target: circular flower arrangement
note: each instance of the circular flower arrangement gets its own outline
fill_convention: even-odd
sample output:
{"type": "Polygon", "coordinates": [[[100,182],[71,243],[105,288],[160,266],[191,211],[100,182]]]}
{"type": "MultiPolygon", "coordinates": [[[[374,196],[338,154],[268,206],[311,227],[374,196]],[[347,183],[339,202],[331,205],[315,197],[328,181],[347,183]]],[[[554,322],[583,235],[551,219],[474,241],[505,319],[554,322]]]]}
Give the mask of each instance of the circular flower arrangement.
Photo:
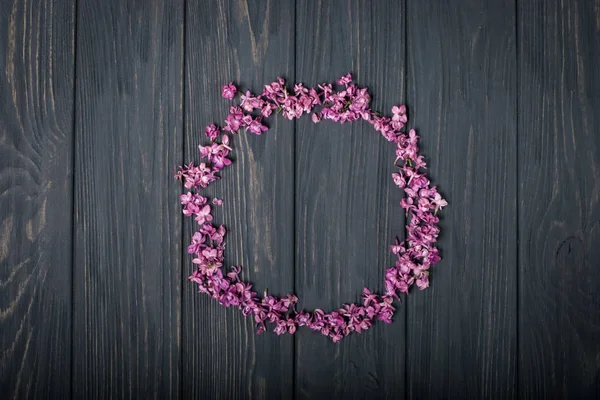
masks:
{"type": "Polygon", "coordinates": [[[337,89],[330,83],[307,89],[302,83],[295,84],[291,92],[282,78],[265,86],[262,94],[257,96],[248,91],[242,93],[231,83],[222,87],[222,96],[231,101],[239,94],[241,104],[231,107],[222,129],[213,124],[204,131],[211,143],[198,147],[202,161],[197,166],[193,163],[179,167],[176,177],[181,180],[188,191],[180,196],[184,216],[193,216],[199,227],[192,237],[187,253],[194,254],[195,270],[189,279],[197,284],[200,292],[207,294],[226,307],[235,306],[246,316],[252,315],[259,334],[267,330],[267,322],[273,325],[276,334],[293,333],[300,327],[305,326],[329,337],[336,342],[353,332],[360,333],[370,328],[376,319],[390,324],[395,310],[393,300],[401,293],[407,293],[414,284],[421,290],[429,287],[429,267],[440,261],[438,250],[435,246],[439,232],[437,212],[447,205],[425,174],[426,164],[422,156],[418,154],[418,136],[413,128],[405,134],[404,128],[407,122],[406,106],[393,106],[391,118],[374,111],[369,106],[371,97],[367,89],[353,83],[349,73],[337,81],[337,89]],[[202,196],[200,190],[219,179],[218,173],[233,162],[227,157],[232,153],[229,134],[236,135],[243,129],[258,135],[268,130],[262,119],[270,117],[274,113],[280,113],[289,120],[311,113],[313,122],[329,120],[343,124],[361,119],[368,122],[388,141],[394,143],[396,156],[394,164],[398,169],[392,176],[394,183],[406,193],[400,204],[409,216],[406,239],[402,242],[397,239],[389,248],[397,258],[396,264],[385,272],[385,292],[381,296],[364,287],[361,304],[347,304],[336,310],[327,313],[320,309],[310,312],[297,309],[298,298],[292,294],[280,297],[264,294],[260,297],[251,285],[240,278],[241,267],[235,266],[223,272],[226,227],[212,223],[211,205],[220,206],[224,200],[202,196]]]}

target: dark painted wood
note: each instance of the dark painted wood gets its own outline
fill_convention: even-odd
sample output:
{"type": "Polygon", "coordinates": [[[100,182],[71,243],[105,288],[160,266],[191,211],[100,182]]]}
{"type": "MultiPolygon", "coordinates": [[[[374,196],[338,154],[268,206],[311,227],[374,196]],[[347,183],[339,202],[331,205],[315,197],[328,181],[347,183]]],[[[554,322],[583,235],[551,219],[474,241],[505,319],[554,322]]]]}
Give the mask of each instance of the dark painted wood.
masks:
{"type": "Polygon", "coordinates": [[[80,0],[78,4],[75,175],[75,233],[73,398],[178,398],[180,385],[180,332],[181,222],[178,200],[180,186],[173,178],[174,167],[181,161],[183,144],[182,97],[183,65],[183,1],[165,2],[138,2],[80,0]]]}
{"type": "Polygon", "coordinates": [[[442,212],[440,249],[444,260],[432,270],[431,286],[427,291],[411,295],[407,303],[408,349],[407,370],[409,398],[513,398],[516,393],[517,310],[516,207],[516,92],[515,1],[462,1],[408,0],[408,102],[412,109],[412,124],[420,133],[422,150],[429,163],[431,178],[451,204],[442,212]]]}
{"type": "Polygon", "coordinates": [[[600,1],[539,1],[519,2],[518,14],[519,103],[519,255],[520,263],[519,286],[519,387],[521,395],[531,398],[600,398],[600,120],[600,1]]]}
{"type": "MultiPolygon", "coordinates": [[[[275,80],[278,75],[293,79],[294,55],[294,1],[259,1],[187,1],[186,60],[185,160],[198,160],[198,145],[208,143],[203,130],[211,123],[221,124],[228,112],[229,102],[221,97],[221,86],[232,80],[256,92],[262,92],[264,84],[275,80]]],[[[211,185],[210,192],[224,198],[225,204],[215,213],[215,219],[228,227],[226,265],[243,265],[242,276],[251,280],[259,294],[266,288],[270,293],[282,295],[293,289],[294,254],[293,207],[294,183],[293,149],[294,139],[293,124],[279,116],[270,121],[271,130],[260,137],[245,132],[233,138],[234,164],[223,171],[223,180],[211,185]]],[[[238,310],[224,308],[207,296],[197,293],[197,287],[185,279],[193,270],[190,255],[184,254],[183,307],[183,368],[182,391],[188,398],[253,399],[286,399],[292,397],[293,357],[293,338],[289,336],[279,337],[271,332],[256,336],[253,320],[244,318],[238,310]]],[[[185,249],[197,224],[187,218],[183,244],[185,249]]]]}
{"type": "Polygon", "coordinates": [[[75,1],[20,1],[0,2],[0,397],[4,399],[45,398],[70,398],[71,314],[72,183],[74,50],[75,1]]]}
{"type": "MultiPolygon", "coordinates": [[[[600,398],[600,205],[600,0],[464,1],[409,0],[384,2],[344,1],[99,1],[13,0],[0,3],[0,398],[301,398],[600,398]],[[171,177],[177,165],[196,158],[205,125],[224,119],[229,103],[220,97],[220,85],[233,80],[256,91],[279,75],[313,85],[351,71],[373,92],[375,108],[386,110],[407,100],[411,124],[419,130],[432,179],[451,203],[442,213],[441,263],[433,269],[431,289],[413,292],[401,305],[392,326],[379,323],[371,330],[336,343],[304,328],[295,336],[255,335],[252,321],[211,301],[186,280],[193,268],[186,250],[194,223],[183,219],[177,199],[183,187],[171,177]]],[[[364,285],[382,290],[384,269],[394,262],[387,248],[394,235],[403,236],[405,219],[398,203],[402,195],[391,182],[393,148],[363,123],[342,126],[303,119],[293,123],[277,117],[263,138],[244,133],[234,139],[235,163],[210,190],[226,199],[216,218],[229,226],[227,262],[245,266],[243,275],[255,283],[257,290],[281,294],[297,289],[301,307],[330,309],[358,299],[364,285]]]]}
{"type": "MultiPolygon", "coordinates": [[[[394,170],[395,148],[364,122],[342,125],[326,122],[316,125],[308,118],[297,121],[296,151],[296,285],[301,307],[308,309],[321,308],[330,310],[343,304],[358,301],[365,286],[384,292],[384,270],[394,263],[389,247],[396,235],[402,237],[404,230],[404,213],[398,204],[403,194],[393,183],[391,175],[394,170]]],[[[389,2],[387,7],[375,3],[356,1],[297,2],[297,79],[310,85],[334,80],[351,71],[360,85],[369,87],[374,97],[373,107],[391,115],[391,107],[404,101],[405,30],[404,15],[404,2],[389,2]]],[[[404,304],[397,304],[398,309],[393,325],[378,323],[365,334],[349,336],[336,345],[329,339],[309,330],[301,330],[296,337],[296,398],[341,398],[348,399],[403,398],[405,393],[404,372],[405,339],[404,304]]]]}

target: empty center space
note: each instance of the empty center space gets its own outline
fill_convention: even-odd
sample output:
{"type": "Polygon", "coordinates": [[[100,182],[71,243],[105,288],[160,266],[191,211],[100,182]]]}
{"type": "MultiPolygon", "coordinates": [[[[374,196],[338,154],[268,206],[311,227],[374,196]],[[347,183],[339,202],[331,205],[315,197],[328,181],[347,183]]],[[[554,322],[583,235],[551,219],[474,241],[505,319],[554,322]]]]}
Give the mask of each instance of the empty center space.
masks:
{"type": "Polygon", "coordinates": [[[357,301],[365,285],[372,290],[382,291],[385,270],[393,263],[390,256],[389,247],[395,235],[402,236],[403,224],[403,213],[398,203],[402,193],[392,184],[391,175],[395,156],[394,146],[383,139],[368,123],[361,121],[343,125],[326,120],[316,124],[305,117],[297,122],[295,143],[296,175],[295,205],[296,263],[295,279],[301,307],[311,308],[338,308],[341,304],[357,301]]]}

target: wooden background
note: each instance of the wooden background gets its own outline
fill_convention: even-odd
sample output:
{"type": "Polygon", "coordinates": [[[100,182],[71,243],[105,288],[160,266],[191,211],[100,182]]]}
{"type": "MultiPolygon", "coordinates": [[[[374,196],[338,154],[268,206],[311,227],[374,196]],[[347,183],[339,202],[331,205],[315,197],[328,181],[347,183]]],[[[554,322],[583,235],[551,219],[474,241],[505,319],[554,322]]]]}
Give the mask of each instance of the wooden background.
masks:
{"type": "MultiPolygon", "coordinates": [[[[0,399],[65,399],[148,398],[257,399],[600,398],[600,0],[412,0],[390,1],[0,0],[0,399]],[[405,101],[410,108],[410,125],[419,129],[432,178],[450,202],[442,217],[441,262],[432,272],[432,287],[403,301],[392,326],[378,324],[364,335],[354,335],[337,344],[305,329],[293,336],[255,335],[251,321],[201,295],[185,279],[193,269],[185,250],[193,226],[181,216],[178,198],[182,186],[171,177],[177,164],[195,159],[205,125],[224,119],[228,105],[219,95],[219,86],[231,80],[257,91],[278,75],[314,85],[350,71],[374,93],[374,106],[380,110],[405,101]]],[[[245,277],[279,295],[295,289],[304,307],[330,307],[357,300],[363,285],[382,289],[383,271],[392,262],[387,246],[395,235],[404,233],[404,214],[398,205],[401,195],[391,182],[393,148],[364,125],[313,124],[305,118],[294,123],[278,118],[265,136],[241,135],[235,139],[236,162],[214,188],[227,200],[217,217],[231,228],[227,261],[245,266],[245,277]]]]}

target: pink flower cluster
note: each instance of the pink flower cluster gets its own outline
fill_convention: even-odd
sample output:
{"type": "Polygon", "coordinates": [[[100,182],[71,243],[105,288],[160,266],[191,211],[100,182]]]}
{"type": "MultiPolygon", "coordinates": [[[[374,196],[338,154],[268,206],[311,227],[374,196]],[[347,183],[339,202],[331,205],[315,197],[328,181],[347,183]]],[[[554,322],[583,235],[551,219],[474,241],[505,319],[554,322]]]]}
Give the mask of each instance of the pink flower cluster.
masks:
{"type": "MultiPolygon", "coordinates": [[[[408,195],[400,201],[409,218],[406,241],[401,242],[397,239],[390,249],[397,258],[395,264],[385,272],[385,293],[378,296],[365,287],[360,304],[349,304],[327,313],[320,309],[310,312],[297,309],[298,298],[294,295],[278,297],[264,293],[261,297],[252,289],[252,285],[240,279],[240,267],[232,267],[225,275],[223,270],[226,229],[223,225],[213,225],[210,200],[197,192],[219,178],[218,173],[231,163],[229,137],[214,124],[207,127],[205,133],[210,142],[207,146],[199,146],[200,158],[204,161],[197,165],[190,163],[179,168],[175,178],[182,180],[187,191],[180,198],[184,216],[193,216],[199,227],[193,236],[187,252],[194,255],[193,262],[197,267],[189,279],[197,284],[200,290],[227,307],[236,306],[245,316],[253,315],[259,334],[267,329],[267,323],[272,324],[276,334],[294,333],[298,327],[305,326],[331,338],[335,343],[352,332],[360,333],[367,330],[376,319],[390,324],[394,313],[393,299],[401,293],[408,293],[411,286],[416,285],[421,290],[429,287],[429,268],[441,259],[435,246],[439,232],[437,213],[447,204],[425,174],[426,164],[422,156],[418,155],[418,137],[415,131],[403,132],[407,119],[406,106],[393,106],[391,117],[383,116],[369,108],[371,97],[367,90],[352,83],[352,78],[349,73],[338,80],[339,91],[331,84],[322,84],[315,88],[307,88],[301,83],[296,84],[291,93],[282,78],[265,86],[262,94],[257,96],[248,91],[241,93],[232,82],[222,87],[222,97],[231,100],[240,94],[240,105],[230,107],[223,130],[237,135],[242,128],[259,135],[269,129],[261,120],[276,112],[291,120],[312,113],[312,121],[330,120],[341,123],[365,120],[388,141],[395,143],[397,172],[392,174],[392,180],[408,195]]],[[[222,205],[222,199],[213,198],[212,205],[222,205]]]]}

